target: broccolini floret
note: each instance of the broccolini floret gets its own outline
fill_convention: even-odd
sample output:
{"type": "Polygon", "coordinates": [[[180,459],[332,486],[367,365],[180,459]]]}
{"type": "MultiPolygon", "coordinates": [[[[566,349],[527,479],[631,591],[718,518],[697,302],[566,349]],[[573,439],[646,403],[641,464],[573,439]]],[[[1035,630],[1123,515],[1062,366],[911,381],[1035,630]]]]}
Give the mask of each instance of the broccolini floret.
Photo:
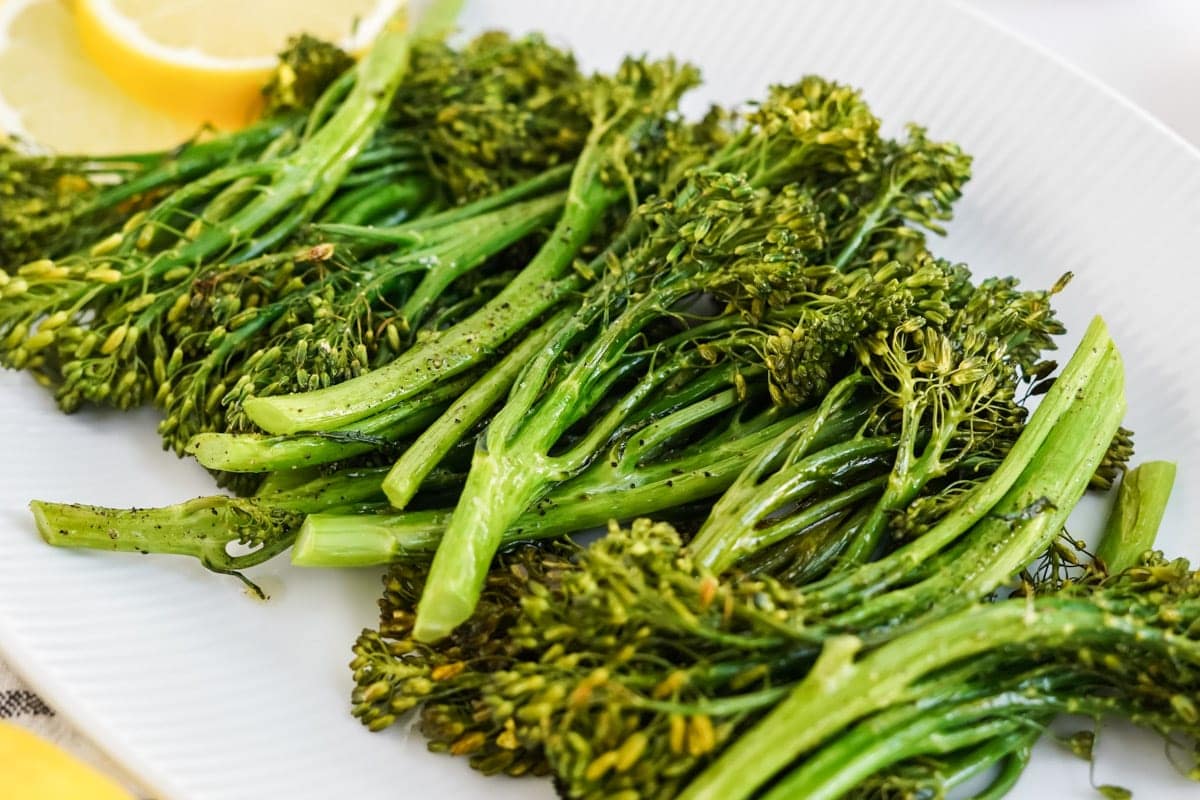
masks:
{"type": "Polygon", "coordinates": [[[338,46],[307,34],[302,34],[289,39],[285,48],[278,55],[278,63],[268,81],[262,88],[263,103],[262,114],[268,117],[291,112],[307,112],[330,86],[353,66],[355,60],[338,46]]]}

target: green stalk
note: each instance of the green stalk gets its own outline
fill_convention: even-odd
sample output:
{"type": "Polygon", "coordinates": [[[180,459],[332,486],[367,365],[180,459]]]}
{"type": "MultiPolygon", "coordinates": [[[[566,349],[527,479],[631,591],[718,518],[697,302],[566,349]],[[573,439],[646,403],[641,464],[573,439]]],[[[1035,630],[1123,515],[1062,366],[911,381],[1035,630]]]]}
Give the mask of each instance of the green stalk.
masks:
{"type": "MultiPolygon", "coordinates": [[[[249,175],[239,180],[232,181],[207,201],[199,216],[193,224],[211,224],[236,211],[251,199],[256,183],[256,176],[249,175]]],[[[297,141],[294,136],[284,135],[274,140],[265,147],[257,159],[259,163],[267,164],[284,157],[296,147],[297,141]]]]}
{"type": "MultiPolygon", "coordinates": [[[[914,621],[929,611],[943,614],[948,607],[987,596],[1044,552],[1053,542],[1082,495],[1120,425],[1125,412],[1124,377],[1119,357],[1114,353],[1097,370],[1091,383],[1076,396],[1015,484],[993,508],[987,517],[970,528],[971,546],[957,555],[951,568],[934,573],[923,581],[860,603],[831,622],[837,628],[858,631],[902,617],[914,621]]],[[[958,515],[952,514],[946,519],[954,521],[958,515]]],[[[968,531],[962,526],[959,536],[968,531]]]]}
{"type": "Polygon", "coordinates": [[[1016,743],[1006,756],[1000,769],[986,789],[973,796],[968,800],[1000,800],[1008,795],[1010,791],[1014,788],[1022,775],[1032,756],[1032,748],[1038,736],[1026,732],[1022,741],[1016,743]]]}
{"type": "Polygon", "coordinates": [[[348,223],[341,220],[319,223],[313,226],[318,231],[355,242],[368,241],[405,245],[423,241],[420,231],[435,230],[453,223],[472,219],[488,212],[502,209],[520,201],[563,189],[570,182],[572,165],[562,165],[547,170],[536,176],[468,204],[451,208],[397,225],[381,227],[348,223]]]}
{"type": "Polygon", "coordinates": [[[397,404],[384,413],[347,428],[322,433],[291,436],[267,436],[245,433],[203,433],[191,438],[186,451],[208,469],[230,472],[266,472],[327,464],[377,450],[394,448],[403,438],[424,429],[439,418],[449,402],[473,385],[475,374],[470,374],[438,387],[425,396],[397,404]]]}
{"type": "Polygon", "coordinates": [[[812,585],[814,601],[828,602],[837,598],[857,597],[864,591],[888,585],[930,559],[986,515],[1009,491],[1025,472],[1028,465],[1059,421],[1076,401],[1076,395],[1083,393],[1097,371],[1109,360],[1119,359],[1102,319],[1095,318],[1069,361],[1026,424],[1021,434],[995,472],[950,514],[926,533],[881,560],[856,566],[852,571],[830,577],[812,585]]]}
{"type": "Polygon", "coordinates": [[[519,374],[536,352],[548,342],[570,313],[570,308],[557,314],[524,340],[481,378],[473,383],[461,396],[421,433],[396,462],[384,480],[382,488],[394,508],[404,509],[420,488],[426,477],[455,445],[465,437],[490,409],[506,395],[519,374]]]}
{"type": "Polygon", "coordinates": [[[1025,730],[1024,720],[1013,718],[982,720],[972,719],[971,710],[979,717],[987,717],[991,709],[964,709],[952,708],[945,710],[906,706],[868,720],[834,742],[822,748],[816,755],[775,785],[764,795],[763,800],[786,800],[791,797],[809,800],[838,800],[876,772],[913,757],[924,755],[942,755],[1025,730]],[[963,725],[970,726],[959,730],[951,729],[963,725]],[[901,721],[889,725],[898,716],[901,721]]]}
{"type": "MultiPolygon", "coordinates": [[[[758,452],[763,445],[795,422],[793,417],[780,418],[768,411],[758,421],[724,440],[711,443],[707,450],[644,465],[614,455],[628,450],[628,445],[614,445],[612,460],[601,459],[578,477],[558,486],[534,507],[519,516],[501,536],[500,548],[521,541],[556,537],[605,525],[611,520],[621,520],[679,510],[720,493],[758,452]]],[[[355,567],[382,564],[418,556],[426,558],[440,543],[452,509],[430,512],[404,512],[399,514],[352,516],[327,514],[310,516],[301,529],[293,555],[293,565],[328,567],[355,567]]],[[[690,426],[704,419],[693,419],[690,408],[679,411],[676,422],[690,426]]]]}
{"type": "MultiPolygon", "coordinates": [[[[839,415],[850,403],[857,387],[863,382],[862,376],[854,375],[842,381],[829,391],[814,415],[807,417],[792,430],[786,432],[762,452],[714,506],[712,513],[688,547],[697,563],[716,573],[722,572],[743,556],[760,549],[768,542],[751,542],[746,537],[762,536],[763,523],[773,513],[803,497],[803,491],[814,488],[816,478],[820,477],[820,467],[807,458],[812,452],[814,442],[833,418],[844,421],[846,415],[839,415]]],[[[891,445],[873,453],[877,455],[895,446],[894,440],[891,445]]]]}
{"type": "Polygon", "coordinates": [[[900,444],[897,448],[897,457],[886,488],[856,537],[848,546],[839,563],[839,569],[849,569],[872,558],[882,544],[891,514],[908,506],[929,482],[943,476],[950,466],[940,461],[952,440],[958,426],[969,418],[969,411],[961,408],[946,412],[939,425],[932,431],[919,456],[915,456],[916,445],[925,432],[915,419],[910,418],[910,409],[905,407],[900,444]]]}
{"type": "Polygon", "coordinates": [[[917,758],[948,755],[949,759],[933,759],[928,768],[944,790],[953,789],[1038,737],[1053,714],[1066,710],[1068,701],[1061,696],[1064,688],[1070,689],[1072,681],[1085,685],[1079,676],[1038,669],[1012,680],[1004,673],[1013,668],[1001,660],[996,671],[973,664],[941,674],[930,683],[914,689],[915,699],[886,709],[862,721],[800,763],[765,795],[764,800],[801,797],[807,800],[834,800],[847,795],[872,776],[887,775],[890,768],[917,758]]]}
{"type": "MultiPolygon", "coordinates": [[[[731,389],[693,402],[622,438],[613,445],[610,457],[599,457],[585,472],[551,490],[549,494],[517,519],[501,537],[501,548],[525,540],[553,538],[607,524],[611,520],[624,520],[670,512],[721,494],[752,460],[760,461],[762,452],[787,431],[795,431],[797,420],[812,417],[811,412],[781,417],[775,410],[743,423],[734,422],[725,433],[719,432],[697,445],[655,459],[655,451],[662,444],[707,422],[714,414],[736,406],[737,392],[731,389]]],[[[292,563],[302,566],[335,567],[361,567],[428,556],[439,543],[452,510],[354,516],[327,514],[310,516],[300,532],[292,563]]],[[[837,514],[844,505],[860,502],[866,492],[878,491],[878,482],[867,481],[824,499],[804,512],[814,518],[837,514]]],[[[812,445],[826,448],[861,423],[859,411],[852,410],[820,426],[812,445]]]]}
{"type": "Polygon", "coordinates": [[[247,415],[266,432],[279,434],[336,429],[385,410],[394,403],[413,396],[487,358],[549,308],[553,308],[571,287],[558,280],[579,249],[584,245],[610,205],[620,199],[621,193],[597,183],[571,192],[564,215],[541,250],[519,275],[480,310],[427,343],[415,345],[383,368],[326,389],[295,395],[253,398],[244,405],[247,415]]]}
{"type": "Polygon", "coordinates": [[[530,506],[540,490],[557,477],[545,464],[529,464],[529,460],[476,450],[461,497],[455,508],[431,565],[413,631],[417,641],[432,642],[442,638],[471,616],[487,576],[488,570],[507,530],[530,506]]]}
{"type": "MultiPolygon", "coordinates": [[[[418,558],[429,559],[440,544],[451,509],[423,511],[407,511],[401,514],[379,515],[313,514],[308,516],[299,529],[291,556],[292,566],[320,568],[349,568],[382,565],[418,558]]],[[[523,540],[512,536],[505,544],[523,540]]]]}
{"type": "MultiPolygon", "coordinates": [[[[883,474],[861,479],[844,489],[804,507],[795,513],[765,528],[747,534],[744,541],[739,542],[738,549],[749,554],[753,554],[770,545],[809,529],[821,522],[843,512],[852,512],[867,502],[876,500],[887,487],[887,475],[883,474]]],[[[840,478],[868,467],[886,467],[882,458],[874,462],[864,459],[859,462],[842,467],[836,477],[840,478]]]]}
{"type": "Polygon", "coordinates": [[[565,200],[565,193],[556,193],[521,202],[476,218],[455,224],[453,230],[455,239],[435,250],[429,248],[430,256],[438,262],[426,270],[422,278],[400,309],[400,317],[409,328],[418,328],[439,298],[452,283],[478,266],[491,254],[505,248],[550,223],[560,214],[565,200]],[[488,248],[480,247],[478,242],[488,242],[488,248]]]}
{"type": "MultiPolygon", "coordinates": [[[[273,473],[253,497],[258,502],[291,511],[305,514],[378,503],[383,499],[377,486],[384,471],[382,467],[351,467],[327,474],[320,470],[298,470],[291,472],[273,473]],[[289,476],[294,476],[295,481],[284,480],[289,476]]],[[[444,474],[431,477],[431,483],[441,488],[449,476],[444,474]]],[[[457,483],[459,479],[451,479],[451,483],[457,483]]]]}
{"type": "Polygon", "coordinates": [[[826,573],[863,523],[870,511],[870,505],[858,505],[833,514],[806,527],[795,530],[774,547],[752,557],[745,564],[745,571],[769,575],[787,585],[800,586],[810,583],[818,576],[826,573]]]}
{"type": "MultiPolygon", "coordinates": [[[[677,520],[705,512],[707,508],[695,503],[720,493],[745,460],[725,460],[631,488],[626,483],[587,493],[572,492],[573,483],[563,484],[563,491],[551,493],[534,509],[523,514],[501,535],[499,550],[521,542],[553,538],[602,527],[606,524],[668,513],[677,520]]],[[[332,513],[310,515],[301,527],[292,556],[293,565],[308,567],[363,567],[431,557],[441,542],[454,509],[427,511],[407,511],[397,514],[352,515],[332,513]]],[[[861,500],[863,486],[857,486],[822,503],[811,515],[819,520],[839,510],[841,506],[861,500]]],[[[877,490],[878,481],[868,487],[877,490]]]]}
{"type": "Polygon", "coordinates": [[[433,186],[427,178],[417,177],[405,181],[370,184],[345,193],[331,202],[322,212],[326,219],[336,219],[348,224],[362,224],[376,222],[382,214],[386,219],[408,219],[420,215],[432,198],[433,186]]]}
{"type": "MultiPolygon", "coordinates": [[[[400,178],[411,178],[420,176],[421,164],[398,161],[370,168],[352,172],[345,177],[339,186],[342,190],[360,188],[378,184],[384,185],[400,182],[400,178]]],[[[357,162],[357,166],[362,166],[361,162],[357,162]]]]}
{"type": "MultiPolygon", "coordinates": [[[[736,420],[728,426],[714,426],[696,439],[681,443],[679,437],[682,432],[694,432],[696,426],[729,410],[757,402],[764,393],[762,384],[749,384],[743,393],[727,388],[734,383],[738,368],[732,364],[725,367],[707,370],[681,387],[673,387],[671,392],[663,394],[660,400],[637,410],[613,437],[623,442],[616,463],[627,473],[634,474],[642,467],[653,464],[669,450],[674,458],[680,459],[728,440],[732,432],[744,431],[736,420]]],[[[757,418],[752,424],[760,428],[757,418]]]]}
{"type": "Polygon", "coordinates": [[[257,588],[237,572],[264,562],[290,547],[306,514],[322,511],[358,509],[379,502],[381,469],[352,469],[274,489],[249,498],[237,498],[221,495],[197,498],[167,507],[144,509],[116,509],[93,506],[34,501],[31,506],[37,528],[45,543],[58,547],[193,556],[211,571],[237,576],[257,592],[257,588]],[[234,555],[227,549],[237,543],[253,549],[234,555]]]}
{"type": "MultiPolygon", "coordinates": [[[[742,559],[785,537],[792,529],[802,529],[827,515],[822,513],[815,516],[798,514],[796,520],[784,519],[764,527],[758,523],[787,502],[801,502],[829,483],[837,485],[853,479],[861,471],[887,467],[897,442],[895,435],[851,440],[837,444],[808,456],[784,472],[776,472],[773,491],[758,493],[751,503],[742,508],[740,517],[723,521],[719,536],[699,542],[694,552],[697,563],[718,575],[742,559]]],[[[871,479],[862,484],[853,496],[857,499],[876,496],[882,485],[879,479],[871,479]]]]}
{"type": "Polygon", "coordinates": [[[1116,617],[1085,601],[1057,598],[1044,598],[1028,602],[1021,600],[968,608],[898,637],[855,662],[862,641],[852,636],[839,636],[828,639],[818,660],[804,680],[769,715],[738,739],[680,795],[680,800],[745,800],[788,764],[852,724],[903,699],[914,682],[943,667],[1002,648],[1042,651],[1068,646],[1072,649],[1096,646],[1102,650],[1137,641],[1139,648],[1194,662],[1200,655],[1200,644],[1184,637],[1143,625],[1127,617],[1116,617]]]}
{"type": "Polygon", "coordinates": [[[991,792],[1006,779],[1015,764],[1018,777],[1028,760],[1029,753],[1033,745],[1044,731],[1044,723],[1027,720],[1009,733],[996,736],[977,746],[944,758],[921,764],[923,772],[931,776],[928,785],[941,796],[947,796],[968,782],[1000,765],[1000,769],[982,794],[973,794],[969,800],[981,800],[985,797],[1001,797],[1005,792],[995,796],[991,792]]]}
{"type": "MultiPolygon", "coordinates": [[[[330,119],[297,149],[269,163],[243,165],[232,169],[215,171],[173,195],[167,202],[177,207],[181,197],[200,196],[211,186],[232,185],[244,177],[259,176],[267,178],[271,185],[230,216],[201,226],[198,232],[152,262],[151,273],[158,276],[178,266],[195,266],[232,245],[239,244],[282,215],[292,221],[291,230],[304,219],[311,218],[337,189],[359,153],[373,137],[389,108],[391,99],[407,70],[412,38],[395,19],[388,24],[355,70],[355,85],[330,119]]],[[[132,247],[134,236],[126,247],[132,247]]]]}
{"type": "Polygon", "coordinates": [[[855,228],[853,233],[832,262],[840,270],[844,270],[856,255],[869,235],[874,232],[889,211],[895,213],[892,205],[900,195],[904,184],[889,180],[886,190],[877,196],[863,213],[861,222],[855,228]]]}
{"type": "Polygon", "coordinates": [[[147,156],[161,161],[133,178],[101,191],[82,213],[87,214],[111,208],[140,195],[168,185],[187,181],[210,172],[217,166],[257,155],[258,151],[286,133],[296,129],[298,117],[267,119],[244,129],[224,135],[207,142],[191,143],[170,154],[151,154],[147,156]]]}
{"type": "Polygon", "coordinates": [[[141,510],[110,509],[96,506],[59,504],[34,501],[31,506],[39,533],[45,542],[58,547],[185,555],[197,558],[210,570],[230,574],[266,561],[286,549],[292,543],[289,533],[298,527],[304,516],[284,509],[263,509],[251,500],[215,496],[198,498],[165,508],[141,510]],[[234,541],[257,545],[257,549],[237,556],[230,555],[226,547],[234,541]]]}
{"type": "Polygon", "coordinates": [[[683,369],[693,365],[687,356],[675,358],[649,372],[590,427],[587,433],[563,455],[551,456],[551,450],[566,430],[598,404],[613,383],[625,372],[640,365],[641,357],[622,358],[624,348],[610,343],[627,341],[640,330],[640,325],[612,326],[571,367],[569,373],[542,396],[546,370],[557,361],[550,347],[524,371],[503,408],[495,415],[476,452],[462,494],[430,569],[413,634],[421,642],[443,637],[472,614],[492,560],[510,526],[555,484],[565,481],[583,469],[637,407],[683,369]]]}
{"type": "Polygon", "coordinates": [[[1153,461],[1145,463],[1126,473],[1121,483],[1115,506],[1110,515],[1096,553],[1097,558],[1111,574],[1116,574],[1138,564],[1143,554],[1152,549],[1175,481],[1176,467],[1173,462],[1153,461]]]}

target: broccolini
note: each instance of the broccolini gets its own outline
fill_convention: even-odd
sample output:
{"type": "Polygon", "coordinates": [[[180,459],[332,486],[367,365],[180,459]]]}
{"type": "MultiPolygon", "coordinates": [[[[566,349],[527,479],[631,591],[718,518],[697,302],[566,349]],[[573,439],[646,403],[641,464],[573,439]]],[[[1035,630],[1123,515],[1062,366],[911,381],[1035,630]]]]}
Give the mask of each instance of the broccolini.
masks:
{"type": "Polygon", "coordinates": [[[1192,567],[1151,551],[1174,472],[1166,463],[1131,469],[1121,356],[1098,318],[1061,371],[1049,357],[1063,328],[1052,305],[1070,276],[1042,292],[938,258],[935,243],[971,175],[971,157],[914,124],[890,137],[857,90],[816,76],[770,87],[763,99],[687,121],[676,106],[700,78],[691,65],[629,57],[613,73],[583,74],[571,54],[537,37],[488,33],[455,47],[441,40],[441,22],[406,32],[390,27],[361,61],[307,36],[291,42],[264,93],[264,117],[241,132],[199,137],[170,151],[104,158],[0,150],[0,365],[30,371],[69,412],[86,404],[158,406],[164,446],[195,458],[241,496],[217,494],[151,510],[34,502],[36,528],[52,546],[188,556],[255,589],[253,568],[291,548],[293,564],[312,567],[388,565],[379,626],[354,644],[352,712],[372,731],[415,717],[432,750],[467,756],[484,773],[551,775],[566,798],[936,798],[988,774],[983,796],[999,797],[1019,778],[1035,741],[1058,713],[1123,717],[1167,736],[1197,736],[1200,596],[1192,567]],[[1086,490],[1119,486],[1119,497],[1095,556],[1063,527],[1086,490]]]}

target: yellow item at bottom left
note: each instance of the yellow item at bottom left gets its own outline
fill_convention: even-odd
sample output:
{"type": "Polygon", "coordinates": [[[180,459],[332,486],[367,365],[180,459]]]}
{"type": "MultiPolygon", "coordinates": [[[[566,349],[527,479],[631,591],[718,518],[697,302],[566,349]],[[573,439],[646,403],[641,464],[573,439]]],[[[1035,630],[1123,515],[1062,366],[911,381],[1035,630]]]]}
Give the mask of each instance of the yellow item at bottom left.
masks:
{"type": "Polygon", "coordinates": [[[132,796],[109,778],[49,742],[18,726],[0,721],[0,800],[133,800],[132,796]]]}

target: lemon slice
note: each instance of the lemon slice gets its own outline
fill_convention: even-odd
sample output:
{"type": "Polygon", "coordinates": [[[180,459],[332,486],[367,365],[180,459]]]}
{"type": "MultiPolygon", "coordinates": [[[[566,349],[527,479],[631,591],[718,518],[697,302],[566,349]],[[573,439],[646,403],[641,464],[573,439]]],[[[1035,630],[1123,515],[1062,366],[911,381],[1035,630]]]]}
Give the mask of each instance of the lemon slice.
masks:
{"type": "Polygon", "coordinates": [[[70,798],[93,800],[132,800],[131,795],[94,769],[32,733],[10,723],[0,722],[0,764],[3,776],[0,780],[0,800],[66,800],[70,798]]]}
{"type": "Polygon", "coordinates": [[[290,35],[305,32],[338,44],[353,54],[364,50],[404,0],[161,0],[74,0],[80,35],[86,52],[116,84],[148,105],[197,123],[208,122],[221,127],[243,125],[255,112],[260,90],[275,63],[275,56],[290,35]]]}
{"type": "Polygon", "coordinates": [[[0,0],[0,133],[14,133],[48,148],[62,152],[112,153],[163,148],[181,142],[197,131],[196,122],[178,119],[165,112],[148,108],[122,91],[84,55],[70,10],[59,0],[0,0]]]}

